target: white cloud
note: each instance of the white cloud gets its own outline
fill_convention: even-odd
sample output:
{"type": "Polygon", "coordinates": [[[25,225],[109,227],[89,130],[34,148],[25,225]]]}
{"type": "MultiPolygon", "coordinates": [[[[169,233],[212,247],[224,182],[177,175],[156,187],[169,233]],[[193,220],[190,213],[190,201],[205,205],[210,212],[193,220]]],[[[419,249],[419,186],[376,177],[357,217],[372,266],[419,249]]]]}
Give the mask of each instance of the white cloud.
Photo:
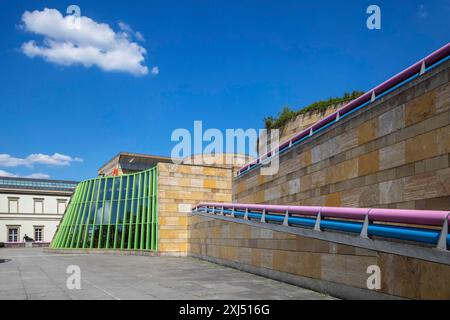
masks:
{"type": "Polygon", "coordinates": [[[0,170],[0,176],[5,177],[16,177],[18,176],[14,174],[3,170],[0,170]]]}
{"type": "Polygon", "coordinates": [[[24,176],[17,175],[3,170],[0,170],[0,177],[22,177],[40,179],[48,179],[51,177],[47,174],[39,173],[34,173],[30,175],[24,176]]]}
{"type": "Polygon", "coordinates": [[[47,174],[41,173],[34,173],[25,177],[28,177],[26,178],[42,179],[48,179],[51,177],[47,174]]]}
{"type": "MultiPolygon", "coordinates": [[[[127,31],[116,32],[107,24],[97,22],[86,16],[76,17],[72,15],[63,16],[58,10],[45,8],[41,11],[36,10],[32,12],[26,11],[22,16],[23,28],[28,31],[45,37],[40,45],[35,41],[29,41],[22,44],[22,52],[30,57],[40,57],[50,62],[66,66],[75,65],[82,65],[86,67],[96,66],[105,71],[118,71],[131,73],[135,75],[148,75],[148,68],[145,64],[146,49],[136,43],[131,41],[127,31]]],[[[123,23],[123,27],[127,26],[132,31],[128,25],[123,23]]]]}
{"type": "Polygon", "coordinates": [[[15,167],[25,165],[27,165],[25,159],[17,158],[13,157],[8,154],[0,154],[0,166],[5,167],[15,167]]]}
{"type": "Polygon", "coordinates": [[[129,25],[123,22],[119,22],[118,24],[120,29],[123,31],[124,35],[128,38],[134,38],[137,40],[142,42],[146,40],[145,39],[142,34],[138,31],[134,31],[129,25]]]}
{"type": "Polygon", "coordinates": [[[417,14],[420,19],[426,19],[428,16],[428,12],[425,7],[424,4],[421,4],[419,8],[419,10],[417,14]]]}
{"type": "Polygon", "coordinates": [[[152,66],[151,73],[154,75],[158,75],[159,73],[159,67],[155,66],[153,68],[152,66]]]}
{"type": "Polygon", "coordinates": [[[143,35],[138,31],[134,34],[136,38],[136,39],[142,42],[146,40],[145,39],[143,35]]]}
{"type": "Polygon", "coordinates": [[[11,167],[24,166],[31,167],[35,164],[45,164],[49,166],[67,166],[74,162],[82,162],[83,160],[77,157],[72,157],[58,153],[54,153],[53,155],[48,155],[40,153],[36,154],[31,154],[24,158],[19,158],[13,157],[8,154],[0,154],[0,167],[11,167]]]}

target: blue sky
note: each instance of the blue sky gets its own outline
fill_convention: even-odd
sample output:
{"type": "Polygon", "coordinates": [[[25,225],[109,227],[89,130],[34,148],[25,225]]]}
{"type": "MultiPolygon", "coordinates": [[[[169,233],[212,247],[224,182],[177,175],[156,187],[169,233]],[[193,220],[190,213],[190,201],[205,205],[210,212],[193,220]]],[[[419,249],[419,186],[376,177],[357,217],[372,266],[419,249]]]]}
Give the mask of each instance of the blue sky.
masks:
{"type": "Polygon", "coordinates": [[[0,137],[0,172],[23,176],[39,173],[58,179],[80,180],[95,176],[97,169],[119,151],[169,155],[175,143],[170,140],[172,131],[178,128],[192,129],[194,120],[203,120],[203,128],[262,128],[264,116],[275,115],[285,104],[297,109],[316,100],[341,95],[344,91],[367,90],[448,42],[450,38],[449,22],[450,0],[422,1],[262,1],[79,1],[75,2],[53,1],[2,1],[0,16],[0,97],[1,116],[0,137]],[[97,66],[65,65],[25,53],[22,45],[30,41],[42,46],[45,36],[29,31],[21,18],[25,11],[56,9],[64,15],[69,4],[79,5],[82,14],[97,23],[106,23],[115,32],[120,32],[119,21],[131,27],[129,42],[145,49],[144,60],[134,64],[140,71],[130,72],[105,69],[97,66]],[[371,4],[380,5],[382,15],[382,30],[366,29],[366,8],[371,4]],[[160,69],[158,75],[151,72],[153,67],[160,69]]]}

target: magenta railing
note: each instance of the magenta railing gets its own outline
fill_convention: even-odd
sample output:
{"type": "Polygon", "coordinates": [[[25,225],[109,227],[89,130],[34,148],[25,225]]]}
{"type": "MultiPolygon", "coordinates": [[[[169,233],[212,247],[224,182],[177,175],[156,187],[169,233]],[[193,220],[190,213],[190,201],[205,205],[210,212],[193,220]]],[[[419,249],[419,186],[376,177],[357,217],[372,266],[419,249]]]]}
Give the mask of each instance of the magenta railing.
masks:
{"type": "Polygon", "coordinates": [[[275,149],[268,152],[257,159],[247,164],[239,169],[238,175],[250,170],[253,166],[258,164],[276,154],[280,150],[285,150],[291,147],[296,142],[301,139],[313,134],[317,130],[334,121],[336,121],[350,112],[368,102],[373,101],[382,94],[385,93],[401,83],[418,74],[423,74],[426,70],[428,68],[446,58],[450,55],[450,43],[447,43],[446,45],[397,74],[344,106],[335,112],[322,119],[306,129],[302,131],[283,143],[275,149]]]}
{"type": "MultiPolygon", "coordinates": [[[[246,214],[259,214],[255,217],[262,222],[266,222],[266,217],[272,217],[274,221],[283,222],[286,226],[290,219],[295,219],[299,216],[304,216],[316,219],[315,225],[320,227],[320,224],[335,223],[333,219],[343,219],[346,221],[341,223],[342,231],[361,231],[361,235],[366,237],[372,228],[373,234],[389,236],[394,234],[394,238],[420,241],[425,239],[425,242],[437,244],[438,248],[445,250],[450,239],[448,235],[448,226],[450,222],[450,211],[394,209],[368,208],[324,207],[326,206],[297,206],[254,204],[222,203],[200,203],[193,208],[193,212],[220,213],[226,212],[234,217],[236,212],[246,212],[246,214]],[[411,228],[401,228],[397,226],[388,226],[385,224],[392,224],[411,225],[411,228]],[[352,220],[358,222],[365,221],[359,225],[347,222],[352,220]],[[333,220],[325,220],[329,218],[333,220]],[[417,229],[422,227],[425,229],[417,229]]],[[[339,231],[339,225],[334,225],[333,228],[339,231]]]]}

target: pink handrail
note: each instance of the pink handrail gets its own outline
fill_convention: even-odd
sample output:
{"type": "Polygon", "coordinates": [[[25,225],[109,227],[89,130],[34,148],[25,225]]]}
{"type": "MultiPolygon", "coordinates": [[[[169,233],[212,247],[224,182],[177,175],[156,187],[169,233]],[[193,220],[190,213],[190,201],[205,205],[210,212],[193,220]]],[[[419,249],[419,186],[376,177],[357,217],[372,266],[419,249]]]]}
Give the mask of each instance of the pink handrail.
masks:
{"type": "MultiPolygon", "coordinates": [[[[314,131],[335,120],[339,116],[345,115],[345,114],[359,106],[371,100],[372,94],[379,95],[394,87],[400,83],[408,79],[412,76],[421,72],[422,66],[428,67],[450,55],[450,42],[445,45],[424,58],[415,63],[401,72],[390,78],[374,88],[352,101],[335,112],[320,120],[308,128],[295,135],[290,139],[281,144],[277,149],[283,149],[291,143],[293,143],[308,135],[311,131],[314,131]]],[[[248,164],[245,165],[239,169],[238,174],[240,174],[244,171],[250,168],[250,166],[260,162],[264,158],[269,157],[276,150],[272,150],[264,155],[248,164]]]]}
{"type": "Polygon", "coordinates": [[[200,203],[193,209],[198,209],[202,207],[211,207],[229,209],[233,209],[264,211],[274,213],[285,213],[306,215],[315,217],[320,213],[322,217],[362,220],[367,216],[371,222],[385,222],[432,226],[442,226],[446,218],[450,221],[450,211],[426,210],[388,209],[370,208],[327,207],[321,206],[297,206],[275,205],[253,204],[225,203],[200,203]]]}

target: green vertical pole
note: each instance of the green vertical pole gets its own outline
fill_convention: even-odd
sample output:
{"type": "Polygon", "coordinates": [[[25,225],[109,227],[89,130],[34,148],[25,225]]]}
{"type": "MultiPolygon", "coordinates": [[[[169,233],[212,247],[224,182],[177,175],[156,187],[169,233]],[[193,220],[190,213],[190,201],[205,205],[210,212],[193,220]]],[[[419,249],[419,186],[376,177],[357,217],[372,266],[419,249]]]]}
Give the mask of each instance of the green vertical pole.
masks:
{"type": "Polygon", "coordinates": [[[139,235],[139,224],[140,220],[141,202],[142,198],[141,200],[142,188],[141,190],[142,182],[142,174],[139,174],[138,194],[137,201],[137,213],[136,220],[135,225],[136,223],[135,231],[134,248],[135,250],[139,249],[138,245],[139,235]]]}
{"type": "Polygon", "coordinates": [[[98,186],[97,196],[96,199],[95,208],[94,217],[92,225],[92,232],[91,239],[90,248],[94,248],[93,247],[95,232],[95,228],[97,216],[98,208],[100,199],[100,194],[102,183],[101,185],[103,179],[105,178],[99,178],[101,179],[97,179],[99,185],[98,186]]]}
{"type": "Polygon", "coordinates": [[[85,187],[85,183],[83,182],[80,187],[79,194],[76,200],[75,205],[72,212],[69,220],[64,234],[64,238],[62,244],[62,248],[67,248],[70,243],[69,241],[71,232],[70,232],[73,225],[73,222],[76,217],[80,202],[83,195],[83,191],[85,187]]]}
{"type": "Polygon", "coordinates": [[[129,188],[129,184],[130,176],[127,176],[125,199],[124,206],[124,218],[122,226],[122,231],[121,244],[120,248],[123,249],[124,249],[125,234],[127,217],[128,196],[129,188]]]}
{"type": "Polygon", "coordinates": [[[112,213],[114,201],[115,188],[115,184],[116,178],[115,176],[112,180],[112,189],[110,203],[109,213],[109,217],[107,231],[106,248],[109,248],[110,234],[111,223],[112,217],[113,211],[112,213]]]}
{"type": "Polygon", "coordinates": [[[79,187],[79,185],[77,185],[66,209],[64,214],[62,218],[55,237],[51,245],[52,245],[53,248],[59,248],[60,246],[61,241],[63,237],[64,232],[72,211],[73,205],[74,207],[75,200],[78,195],[77,191],[79,187]]]}
{"type": "Polygon", "coordinates": [[[75,244],[75,240],[77,237],[79,232],[81,217],[83,214],[84,209],[86,201],[87,194],[89,193],[89,188],[90,182],[89,180],[84,182],[86,186],[85,187],[83,191],[83,196],[80,201],[80,206],[78,207],[78,211],[76,216],[75,219],[72,224],[73,230],[73,232],[70,238],[70,243],[68,247],[73,248],[75,244]]]}
{"type": "Polygon", "coordinates": [[[97,198],[94,195],[95,193],[99,188],[97,179],[94,179],[93,182],[93,188],[91,192],[91,199],[90,199],[88,215],[85,223],[86,225],[84,233],[83,240],[82,248],[85,248],[87,240],[89,227],[90,216],[91,218],[92,207],[97,198]]]}
{"type": "Polygon", "coordinates": [[[144,171],[146,172],[143,172],[144,178],[144,182],[142,188],[142,200],[141,205],[142,207],[141,224],[140,247],[141,250],[146,248],[145,247],[145,233],[146,235],[145,228],[146,223],[145,225],[146,220],[147,212],[148,209],[146,205],[144,205],[147,201],[147,183],[148,171],[144,171]]]}
{"type": "Polygon", "coordinates": [[[157,187],[157,167],[155,167],[153,171],[153,177],[152,181],[153,185],[152,199],[153,203],[152,208],[152,236],[153,242],[152,249],[156,251],[158,250],[158,227],[157,229],[158,221],[157,209],[158,207],[158,200],[157,196],[158,192],[157,187]]]}
{"type": "Polygon", "coordinates": [[[80,242],[82,238],[83,232],[84,231],[83,227],[85,227],[86,217],[88,213],[89,203],[91,202],[92,196],[92,190],[94,187],[94,182],[91,178],[91,180],[89,180],[89,186],[88,190],[87,197],[84,202],[84,207],[83,211],[81,215],[81,219],[79,223],[80,226],[77,237],[77,240],[75,244],[75,248],[77,248],[81,247],[80,242]]]}
{"type": "Polygon", "coordinates": [[[106,197],[107,191],[108,179],[111,179],[109,178],[105,178],[104,189],[103,199],[102,202],[103,206],[102,207],[102,211],[100,223],[99,235],[98,248],[101,248],[102,242],[102,238],[103,224],[105,208],[106,197]]]}
{"type": "Polygon", "coordinates": [[[123,181],[124,177],[122,176],[121,175],[120,179],[118,195],[118,200],[117,204],[116,217],[115,232],[114,237],[113,248],[115,249],[117,248],[118,236],[119,216],[120,218],[121,206],[123,209],[122,200],[122,195],[123,181]]]}
{"type": "Polygon", "coordinates": [[[84,200],[86,197],[86,192],[89,188],[89,182],[85,180],[84,184],[83,193],[81,198],[80,199],[78,209],[73,221],[72,222],[71,226],[73,231],[68,239],[68,244],[69,248],[72,248],[77,235],[77,230],[79,226],[80,217],[83,211],[84,205],[84,200]]]}
{"type": "Polygon", "coordinates": [[[80,244],[81,235],[83,231],[83,224],[85,220],[87,212],[86,212],[89,205],[89,202],[91,198],[91,196],[93,184],[92,180],[89,180],[89,183],[86,195],[83,202],[84,202],[83,209],[80,213],[80,219],[78,222],[78,231],[77,238],[74,244],[75,248],[78,248],[80,244]]]}
{"type": "Polygon", "coordinates": [[[71,219],[72,219],[73,213],[76,208],[78,199],[81,193],[81,188],[82,190],[83,183],[80,183],[77,187],[74,194],[70,204],[70,207],[65,211],[67,211],[64,218],[63,217],[63,222],[61,226],[61,232],[57,245],[58,248],[64,248],[63,246],[66,238],[66,234],[68,229],[69,228],[71,219]]]}
{"type": "Polygon", "coordinates": [[[151,249],[151,217],[152,207],[151,205],[152,201],[151,197],[152,187],[151,188],[153,176],[152,175],[152,170],[149,170],[148,173],[147,190],[146,194],[147,208],[147,214],[146,233],[147,231],[146,240],[146,249],[149,250],[151,249]]]}
{"type": "Polygon", "coordinates": [[[136,175],[133,176],[132,195],[131,206],[129,224],[128,245],[127,246],[128,249],[131,249],[132,233],[132,229],[134,218],[133,213],[134,215],[134,206],[135,200],[134,202],[135,197],[136,185],[136,175]]]}
{"type": "Polygon", "coordinates": [[[80,188],[80,192],[75,203],[75,205],[71,214],[64,233],[64,238],[62,243],[61,244],[62,248],[68,248],[69,244],[70,244],[69,239],[70,239],[71,231],[73,225],[73,221],[75,220],[78,210],[80,206],[80,202],[85,188],[86,183],[83,183],[80,188]]]}

